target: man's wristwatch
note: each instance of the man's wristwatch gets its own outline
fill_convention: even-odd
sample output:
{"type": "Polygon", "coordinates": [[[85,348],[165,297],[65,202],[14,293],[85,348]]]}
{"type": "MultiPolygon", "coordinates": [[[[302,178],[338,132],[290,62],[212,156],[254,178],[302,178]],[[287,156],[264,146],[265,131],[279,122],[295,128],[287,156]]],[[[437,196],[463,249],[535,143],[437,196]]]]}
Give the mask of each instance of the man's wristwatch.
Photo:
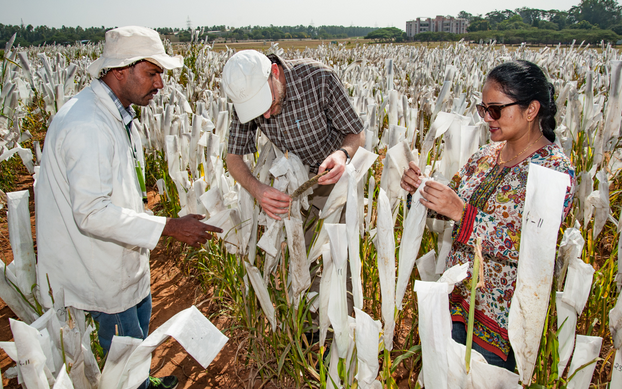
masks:
{"type": "Polygon", "coordinates": [[[340,148],[339,151],[341,151],[345,154],[346,158],[346,164],[349,164],[351,160],[351,159],[348,152],[343,148],[340,148]]]}

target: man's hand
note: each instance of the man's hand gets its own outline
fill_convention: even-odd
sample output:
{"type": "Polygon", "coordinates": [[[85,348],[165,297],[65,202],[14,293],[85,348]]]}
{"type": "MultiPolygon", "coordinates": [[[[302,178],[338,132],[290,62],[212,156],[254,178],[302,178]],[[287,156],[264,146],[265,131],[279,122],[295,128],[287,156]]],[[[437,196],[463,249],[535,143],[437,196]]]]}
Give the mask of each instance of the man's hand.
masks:
{"type": "Polygon", "coordinates": [[[196,248],[198,248],[212,238],[212,236],[209,232],[223,233],[222,229],[214,226],[208,225],[199,220],[205,219],[203,215],[191,214],[180,218],[167,218],[166,224],[162,233],[162,235],[172,237],[180,241],[196,248]]]}
{"type": "Polygon", "coordinates": [[[277,215],[287,214],[291,198],[286,194],[270,186],[263,184],[259,184],[256,189],[251,193],[269,217],[280,221],[282,219],[277,215]]]}
{"type": "Polygon", "coordinates": [[[244,162],[242,156],[228,153],[227,158],[227,165],[232,176],[237,181],[256,199],[267,215],[276,220],[281,220],[278,214],[287,214],[291,198],[280,191],[258,181],[251,173],[248,167],[244,162]]]}
{"type": "Polygon", "coordinates": [[[411,194],[414,194],[417,189],[421,183],[421,171],[419,167],[414,163],[416,162],[410,161],[408,169],[406,169],[401,179],[400,186],[411,194]]]}
{"type": "Polygon", "coordinates": [[[346,156],[344,152],[339,149],[328,156],[318,168],[318,174],[323,173],[326,169],[331,171],[325,175],[318,180],[318,185],[328,185],[336,183],[340,179],[343,174],[345,170],[346,162],[346,156]]]}
{"type": "Polygon", "coordinates": [[[461,220],[464,207],[464,203],[456,193],[449,187],[440,183],[431,180],[426,182],[421,194],[422,194],[421,203],[428,208],[455,221],[459,221],[461,220]]]}

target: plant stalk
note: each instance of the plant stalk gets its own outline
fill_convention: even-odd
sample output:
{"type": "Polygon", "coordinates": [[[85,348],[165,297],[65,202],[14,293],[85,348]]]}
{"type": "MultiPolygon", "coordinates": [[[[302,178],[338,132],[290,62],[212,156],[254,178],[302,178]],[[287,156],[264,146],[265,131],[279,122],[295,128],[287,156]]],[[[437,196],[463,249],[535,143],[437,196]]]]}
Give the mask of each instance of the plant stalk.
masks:
{"type": "Polygon", "coordinates": [[[482,258],[481,253],[481,238],[478,238],[475,250],[475,256],[472,273],[471,290],[471,294],[469,310],[467,335],[465,359],[467,375],[469,373],[470,367],[472,344],[473,337],[474,317],[475,303],[476,293],[479,275],[479,270],[482,258]]]}

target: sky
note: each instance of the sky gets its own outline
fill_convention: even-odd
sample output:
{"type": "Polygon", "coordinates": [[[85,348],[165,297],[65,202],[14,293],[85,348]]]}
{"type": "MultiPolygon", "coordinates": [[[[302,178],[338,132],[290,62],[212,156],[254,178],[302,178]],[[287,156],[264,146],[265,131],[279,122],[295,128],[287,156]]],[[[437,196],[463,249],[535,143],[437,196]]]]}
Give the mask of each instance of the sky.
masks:
{"type": "Polygon", "coordinates": [[[482,14],[495,10],[514,9],[522,7],[565,10],[579,4],[580,0],[508,0],[501,2],[497,0],[480,0],[476,1],[452,0],[431,1],[415,0],[360,0],[356,1],[336,0],[291,0],[287,1],[261,0],[109,0],[96,2],[92,0],[0,0],[0,23],[15,25],[21,24],[44,25],[51,27],[89,27],[96,26],[115,27],[127,25],[140,25],[154,28],[161,27],[186,28],[189,18],[192,27],[203,26],[224,25],[233,27],[254,26],[334,25],[380,27],[396,27],[404,30],[406,21],[421,17],[433,17],[437,15],[455,16],[462,10],[475,15],[482,14]]]}

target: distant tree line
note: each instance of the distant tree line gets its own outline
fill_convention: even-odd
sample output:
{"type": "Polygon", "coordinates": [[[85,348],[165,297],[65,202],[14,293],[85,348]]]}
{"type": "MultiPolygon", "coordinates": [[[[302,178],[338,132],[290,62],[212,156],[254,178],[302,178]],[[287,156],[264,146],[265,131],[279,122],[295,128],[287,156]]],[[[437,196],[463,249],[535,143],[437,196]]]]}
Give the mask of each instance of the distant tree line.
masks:
{"type": "Polygon", "coordinates": [[[105,32],[110,28],[100,27],[91,27],[87,28],[77,27],[70,27],[52,28],[45,26],[41,26],[33,27],[32,25],[22,26],[0,24],[0,48],[3,49],[9,39],[17,33],[14,45],[19,45],[23,47],[34,45],[51,44],[55,43],[60,44],[72,44],[78,41],[100,41],[105,39],[105,32]]]}
{"type": "Polygon", "coordinates": [[[378,42],[402,42],[408,40],[406,32],[394,27],[388,27],[375,30],[371,32],[364,37],[367,39],[372,39],[378,42]]]}
{"type": "Polygon", "coordinates": [[[460,12],[457,16],[469,20],[468,34],[453,34],[445,32],[426,32],[415,35],[412,40],[421,41],[452,41],[463,39],[472,41],[493,40],[507,44],[524,42],[550,44],[561,43],[569,43],[573,40],[597,43],[603,40],[609,42],[616,42],[622,38],[622,7],[614,0],[582,0],[579,5],[571,7],[568,11],[535,9],[524,7],[513,10],[506,9],[502,11],[496,10],[483,15],[473,15],[464,11],[460,12]]]}
{"type": "MultiPolygon", "coordinates": [[[[339,26],[305,26],[301,25],[295,26],[275,26],[271,25],[267,27],[263,26],[250,26],[235,28],[229,28],[225,26],[219,26],[205,27],[201,28],[200,38],[203,39],[207,37],[210,41],[215,39],[222,38],[228,40],[270,40],[277,41],[283,39],[335,39],[344,38],[361,37],[376,29],[371,27],[359,27],[353,26],[349,27],[339,26]]],[[[180,41],[184,41],[186,37],[180,37],[180,41]]]]}
{"type": "MultiPolygon", "coordinates": [[[[513,10],[492,11],[484,15],[474,15],[462,10],[457,16],[469,20],[468,34],[453,34],[445,32],[426,32],[415,35],[411,40],[422,41],[456,41],[462,38],[473,42],[495,40],[501,43],[541,43],[546,44],[569,43],[573,40],[597,43],[601,41],[616,42],[622,38],[622,7],[614,0],[581,0],[579,5],[571,7],[568,11],[535,9],[524,7],[513,10]]],[[[194,30],[174,28],[156,28],[158,32],[180,42],[190,42],[193,33],[199,32],[199,39],[211,41],[218,39],[229,41],[252,40],[264,40],[277,41],[283,39],[331,39],[363,37],[380,42],[401,42],[409,39],[403,30],[393,27],[386,28],[330,26],[250,26],[235,28],[222,25],[200,27],[194,30]]],[[[70,27],[52,28],[45,26],[22,26],[0,24],[0,50],[13,35],[17,34],[15,44],[25,46],[57,43],[58,44],[70,44],[80,41],[98,42],[104,39],[107,27],[70,27]]]]}
{"type": "MultiPolygon", "coordinates": [[[[376,29],[371,27],[316,26],[272,26],[264,27],[260,26],[232,28],[223,25],[198,27],[195,31],[199,31],[199,37],[202,41],[206,38],[210,41],[221,38],[227,40],[270,40],[274,41],[284,39],[331,39],[361,37],[376,29]]],[[[0,48],[4,47],[13,34],[17,33],[15,45],[19,44],[23,47],[34,45],[49,44],[72,44],[78,41],[86,41],[97,42],[105,39],[105,32],[112,27],[92,27],[88,28],[76,27],[70,27],[52,28],[45,26],[4,25],[0,23],[0,48]]],[[[159,33],[174,38],[175,41],[186,42],[191,41],[192,31],[188,29],[170,28],[155,28],[159,33]]]]}
{"type": "Polygon", "coordinates": [[[466,18],[470,23],[468,32],[492,30],[517,30],[534,29],[556,30],[571,29],[610,29],[618,34],[622,33],[622,7],[614,0],[582,0],[579,5],[571,7],[568,11],[535,9],[524,7],[518,8],[513,11],[508,9],[501,11],[496,10],[488,13],[484,16],[480,15],[473,15],[464,11],[459,13],[458,17],[466,18]]]}

